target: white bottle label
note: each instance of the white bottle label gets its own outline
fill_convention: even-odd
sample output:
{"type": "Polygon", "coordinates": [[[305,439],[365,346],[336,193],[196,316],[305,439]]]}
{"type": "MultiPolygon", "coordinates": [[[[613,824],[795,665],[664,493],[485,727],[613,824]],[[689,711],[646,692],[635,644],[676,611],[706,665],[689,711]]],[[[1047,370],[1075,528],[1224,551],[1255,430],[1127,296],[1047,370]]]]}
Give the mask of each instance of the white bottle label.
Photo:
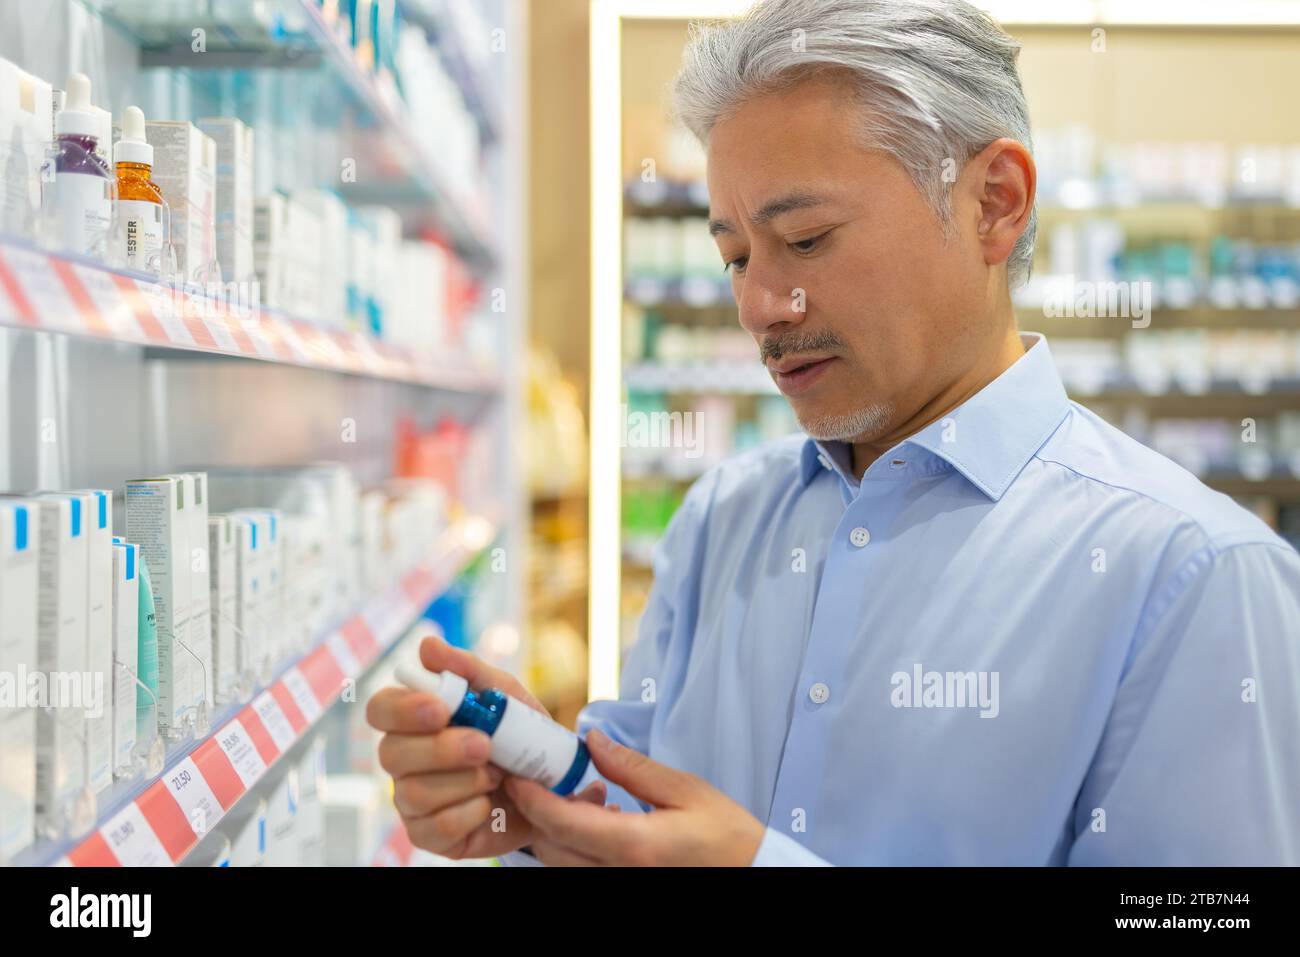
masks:
{"type": "Polygon", "coordinates": [[[577,754],[579,739],[575,734],[522,702],[511,697],[496,731],[491,738],[491,761],[499,767],[516,775],[534,780],[549,788],[556,786],[570,770],[577,754]]]}
{"type": "Polygon", "coordinates": [[[162,205],[153,202],[138,200],[119,200],[117,204],[120,222],[120,254],[124,263],[128,268],[157,273],[161,267],[161,253],[163,242],[162,205]]]}
{"type": "Polygon", "coordinates": [[[63,250],[70,253],[84,255],[102,253],[110,226],[112,209],[109,187],[110,180],[95,175],[75,173],[58,173],[54,185],[56,195],[59,235],[63,250]]]}

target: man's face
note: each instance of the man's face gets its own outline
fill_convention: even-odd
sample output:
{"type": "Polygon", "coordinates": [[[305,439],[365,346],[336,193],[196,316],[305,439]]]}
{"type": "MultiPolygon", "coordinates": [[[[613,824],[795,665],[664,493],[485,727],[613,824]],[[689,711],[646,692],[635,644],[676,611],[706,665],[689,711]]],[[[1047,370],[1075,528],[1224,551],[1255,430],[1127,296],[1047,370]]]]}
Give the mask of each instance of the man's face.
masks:
{"type": "Polygon", "coordinates": [[[980,327],[990,276],[975,234],[978,215],[958,205],[957,236],[951,240],[903,167],[892,156],[864,148],[858,129],[861,107],[842,84],[822,78],[807,80],[787,90],[756,97],[713,128],[707,152],[711,226],[724,262],[729,264],[741,325],[754,336],[762,358],[806,431],[815,438],[870,440],[887,435],[909,419],[968,366],[986,330],[980,327]],[[798,372],[789,367],[822,359],[798,372]]]}

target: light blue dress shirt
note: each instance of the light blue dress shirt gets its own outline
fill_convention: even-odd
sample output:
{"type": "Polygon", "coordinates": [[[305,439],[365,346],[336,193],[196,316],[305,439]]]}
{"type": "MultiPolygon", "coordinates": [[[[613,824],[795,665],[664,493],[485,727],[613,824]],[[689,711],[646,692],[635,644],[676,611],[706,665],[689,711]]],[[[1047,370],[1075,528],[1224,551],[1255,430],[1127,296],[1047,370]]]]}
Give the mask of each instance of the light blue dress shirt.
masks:
{"type": "MultiPolygon", "coordinates": [[[[692,486],[655,553],[653,590],[621,677],[620,700],[589,703],[578,721],[666,764],[701,776],[768,826],[755,864],[934,865],[1300,865],[1300,555],[1252,514],[1067,398],[1043,336],[1025,335],[1026,355],[970,400],[882,455],[857,483],[845,444],[793,436],[720,463],[692,486]]],[[[610,801],[646,810],[622,789],[611,786],[610,801]]]]}

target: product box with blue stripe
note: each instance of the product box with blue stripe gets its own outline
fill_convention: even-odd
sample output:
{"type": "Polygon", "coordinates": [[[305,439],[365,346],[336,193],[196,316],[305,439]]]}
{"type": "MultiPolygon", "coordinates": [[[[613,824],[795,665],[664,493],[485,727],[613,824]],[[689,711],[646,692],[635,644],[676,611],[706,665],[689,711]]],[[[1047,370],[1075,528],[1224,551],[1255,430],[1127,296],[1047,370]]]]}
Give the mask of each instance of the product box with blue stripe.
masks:
{"type": "Polygon", "coordinates": [[[196,708],[202,705],[210,712],[214,701],[214,676],[210,598],[210,563],[208,529],[208,478],[204,472],[187,472],[173,476],[184,484],[189,565],[191,579],[189,588],[190,606],[189,646],[199,660],[193,663],[195,670],[191,689],[192,703],[196,708]],[[201,667],[202,681],[198,676],[201,667]]]}
{"type": "Polygon", "coordinates": [[[91,788],[97,795],[108,789],[113,779],[112,727],[113,645],[112,595],[113,591],[112,494],[110,490],[93,489],[70,492],[81,498],[85,506],[88,559],[87,669],[98,689],[99,703],[86,719],[87,751],[87,776],[91,788]]]}
{"type": "Polygon", "coordinates": [[[229,517],[222,515],[208,517],[209,557],[211,564],[209,604],[212,624],[214,684],[214,702],[222,706],[238,697],[239,681],[238,643],[235,627],[239,619],[237,604],[238,591],[235,528],[229,517]]]}
{"type": "Polygon", "coordinates": [[[160,732],[173,739],[184,732],[186,714],[195,700],[193,680],[199,666],[189,646],[192,576],[189,544],[189,525],[184,483],[173,475],[129,481],[126,486],[126,539],[138,545],[148,570],[155,610],[158,644],[158,722],[160,732]]]}
{"type": "Polygon", "coordinates": [[[133,754],[136,745],[137,701],[136,671],[138,656],[139,570],[139,549],[135,544],[118,540],[113,547],[113,671],[112,734],[114,775],[120,778],[130,777],[134,769],[133,754]]]}
{"type": "Polygon", "coordinates": [[[37,670],[37,643],[39,568],[40,508],[35,502],[0,501],[0,862],[10,860],[33,842],[35,831],[36,747],[37,709],[27,700],[28,676],[37,670]]]}
{"type": "Polygon", "coordinates": [[[86,672],[89,541],[85,496],[43,495],[33,498],[39,510],[39,564],[37,598],[37,666],[42,679],[42,706],[37,714],[36,811],[38,835],[56,838],[68,834],[79,822],[78,808],[86,788],[86,765],[85,711],[87,703],[86,672]]]}

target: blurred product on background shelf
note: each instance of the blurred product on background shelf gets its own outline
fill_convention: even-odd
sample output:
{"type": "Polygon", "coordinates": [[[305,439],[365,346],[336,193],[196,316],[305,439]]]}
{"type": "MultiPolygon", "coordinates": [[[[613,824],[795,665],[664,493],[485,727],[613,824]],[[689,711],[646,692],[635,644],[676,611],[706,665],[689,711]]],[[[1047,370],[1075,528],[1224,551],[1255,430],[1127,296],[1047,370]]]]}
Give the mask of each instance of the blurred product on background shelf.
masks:
{"type": "Polygon", "coordinates": [[[533,495],[571,494],[585,489],[587,474],[587,440],[585,416],[580,404],[576,387],[564,378],[554,354],[534,345],[528,350],[526,402],[527,420],[525,432],[527,443],[524,460],[527,471],[527,486],[533,495]]]}

